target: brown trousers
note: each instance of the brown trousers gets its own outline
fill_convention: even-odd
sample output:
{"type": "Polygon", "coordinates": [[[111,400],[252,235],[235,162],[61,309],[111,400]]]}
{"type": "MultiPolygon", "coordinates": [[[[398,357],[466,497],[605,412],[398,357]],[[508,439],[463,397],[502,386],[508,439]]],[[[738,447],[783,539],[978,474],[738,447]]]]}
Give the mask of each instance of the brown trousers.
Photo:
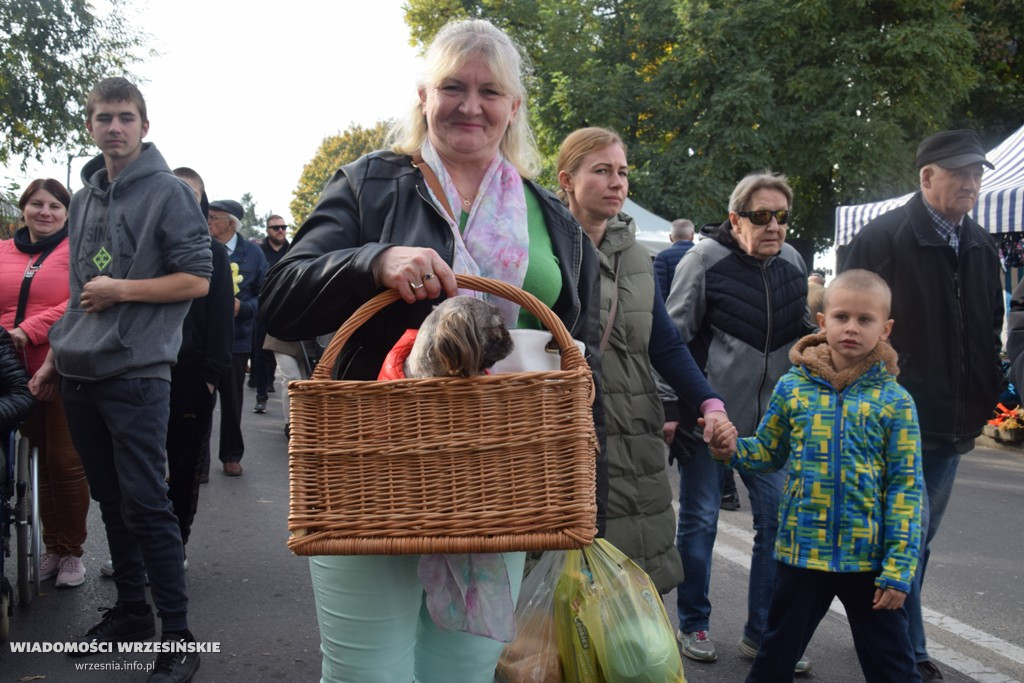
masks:
{"type": "Polygon", "coordinates": [[[89,489],[79,456],[72,443],[62,401],[58,397],[51,401],[38,403],[30,416],[21,427],[21,434],[29,440],[31,447],[38,447],[40,504],[43,540],[47,552],[63,556],[82,556],[87,533],[86,520],[90,503],[89,489]]]}

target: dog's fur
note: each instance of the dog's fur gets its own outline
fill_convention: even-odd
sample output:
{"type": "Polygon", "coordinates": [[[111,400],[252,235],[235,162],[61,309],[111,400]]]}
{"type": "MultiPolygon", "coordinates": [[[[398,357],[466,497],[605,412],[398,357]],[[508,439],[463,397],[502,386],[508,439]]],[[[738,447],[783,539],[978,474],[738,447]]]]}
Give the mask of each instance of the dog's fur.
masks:
{"type": "Polygon", "coordinates": [[[512,351],[513,342],[498,309],[491,304],[471,296],[457,296],[446,300],[435,307],[422,324],[405,365],[405,376],[412,378],[435,377],[468,377],[481,374],[512,351]]]}

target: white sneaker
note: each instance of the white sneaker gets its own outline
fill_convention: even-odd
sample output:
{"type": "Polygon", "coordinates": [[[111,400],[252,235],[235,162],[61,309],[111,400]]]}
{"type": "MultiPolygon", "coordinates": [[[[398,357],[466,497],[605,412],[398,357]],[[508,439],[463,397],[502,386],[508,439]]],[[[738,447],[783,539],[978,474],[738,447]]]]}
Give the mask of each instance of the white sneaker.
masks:
{"type": "Polygon", "coordinates": [[[57,575],[59,571],[60,559],[59,555],[52,553],[44,553],[40,559],[39,570],[39,577],[40,581],[45,581],[57,575]]]}
{"type": "Polygon", "coordinates": [[[60,588],[67,588],[80,586],[84,583],[86,571],[81,558],[73,556],[65,556],[60,559],[59,571],[55,583],[55,587],[60,588]]]}

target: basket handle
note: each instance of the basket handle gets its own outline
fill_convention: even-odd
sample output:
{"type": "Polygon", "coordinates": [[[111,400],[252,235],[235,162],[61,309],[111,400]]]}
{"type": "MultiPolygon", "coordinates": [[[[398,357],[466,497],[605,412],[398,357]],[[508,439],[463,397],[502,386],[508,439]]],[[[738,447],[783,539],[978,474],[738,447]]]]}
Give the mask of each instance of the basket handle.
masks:
{"type": "MultiPolygon", "coordinates": [[[[456,281],[460,289],[468,289],[488,293],[517,303],[537,317],[552,334],[561,351],[561,365],[563,369],[585,365],[585,360],[559,317],[539,299],[518,287],[495,279],[465,274],[456,274],[456,281]]],[[[354,332],[378,312],[400,299],[398,291],[390,289],[378,294],[360,306],[341,326],[324,352],[310,379],[323,380],[328,379],[342,348],[354,332]]]]}

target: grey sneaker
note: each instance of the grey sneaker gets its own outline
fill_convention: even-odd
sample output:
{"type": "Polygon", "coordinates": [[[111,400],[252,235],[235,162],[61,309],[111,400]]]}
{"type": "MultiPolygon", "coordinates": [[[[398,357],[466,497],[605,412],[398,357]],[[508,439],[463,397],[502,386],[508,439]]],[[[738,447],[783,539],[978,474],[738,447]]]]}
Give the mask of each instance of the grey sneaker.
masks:
{"type": "Polygon", "coordinates": [[[683,655],[692,660],[706,662],[712,662],[717,660],[717,655],[714,645],[710,639],[708,631],[703,630],[687,633],[678,630],[677,639],[681,646],[681,651],[683,655]]]}
{"type": "MultiPolygon", "coordinates": [[[[738,648],[741,654],[751,659],[756,658],[758,647],[751,639],[744,635],[738,643],[738,648]]],[[[811,671],[812,666],[810,661],[804,654],[798,661],[794,669],[794,674],[805,674],[811,671]]]]}

